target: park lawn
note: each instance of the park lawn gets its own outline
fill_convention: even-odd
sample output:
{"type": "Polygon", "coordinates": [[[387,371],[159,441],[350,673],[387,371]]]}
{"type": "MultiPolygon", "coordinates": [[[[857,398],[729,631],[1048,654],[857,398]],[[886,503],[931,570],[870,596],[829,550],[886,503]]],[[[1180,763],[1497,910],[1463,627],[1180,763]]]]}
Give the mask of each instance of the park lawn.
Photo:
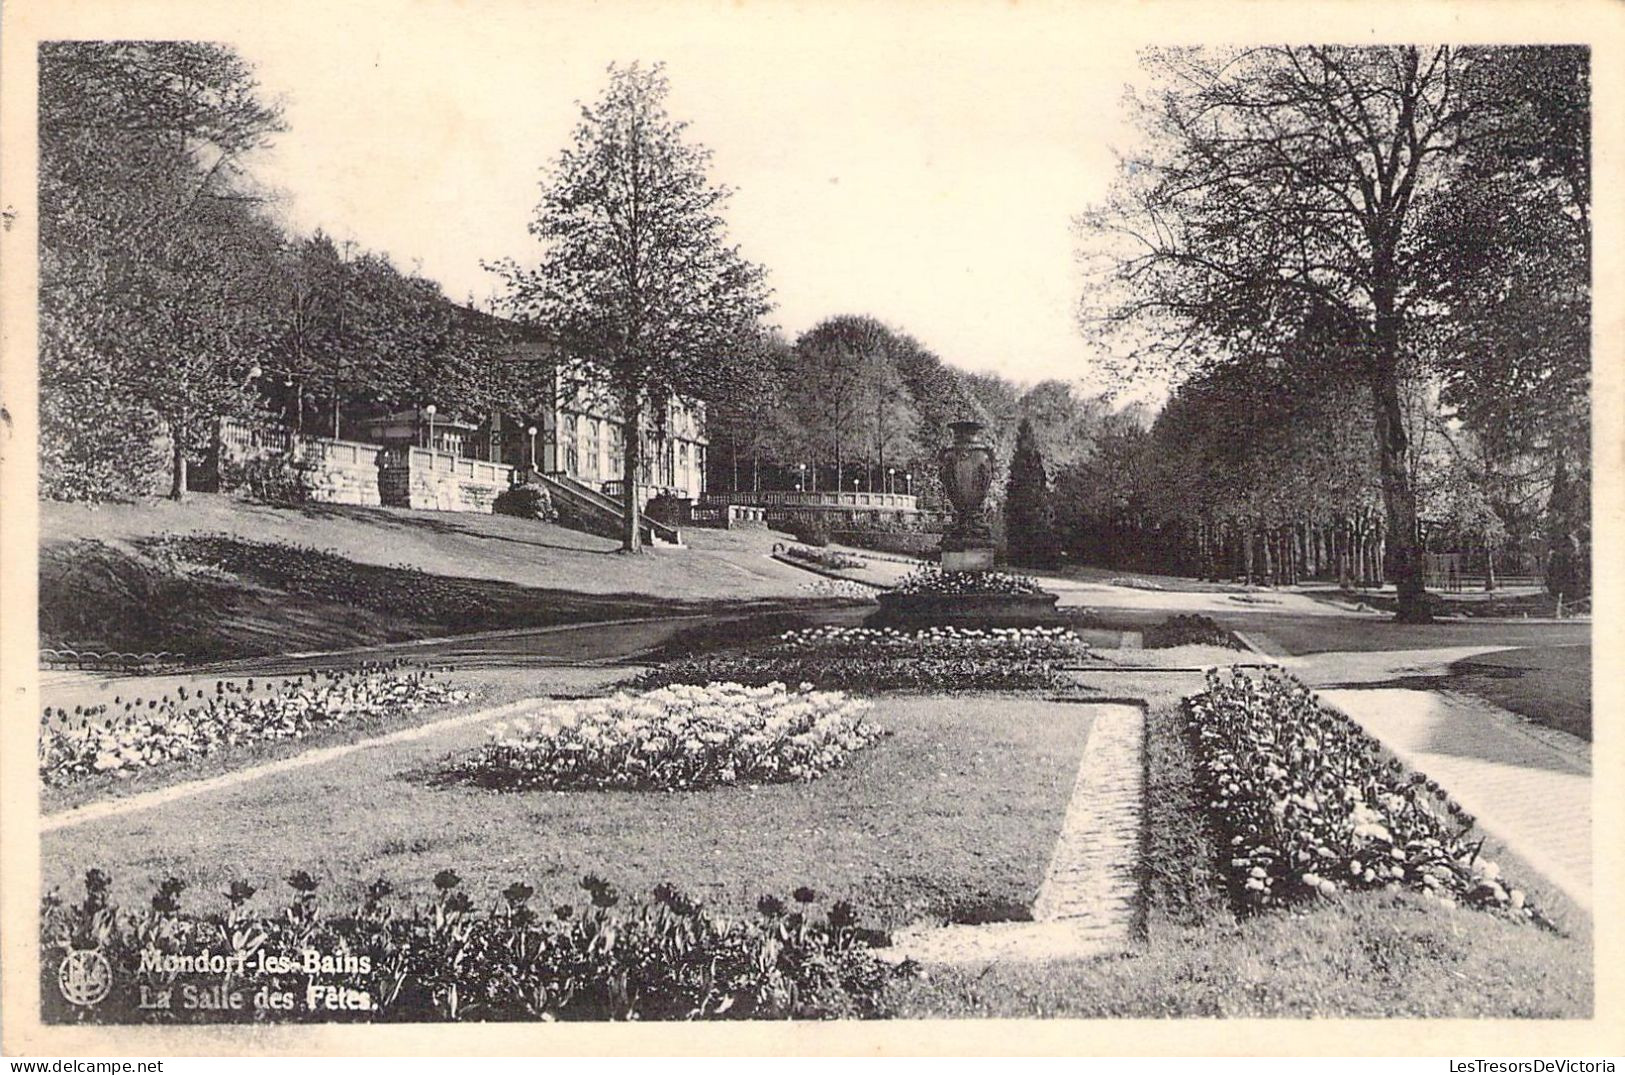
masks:
{"type": "Polygon", "coordinates": [[[61,650],[134,653],[166,651],[194,659],[223,659],[330,650],[464,634],[636,616],[664,616],[805,601],[808,574],[767,557],[773,536],[764,531],[685,531],[686,549],[658,548],[640,556],[621,556],[616,542],[561,527],[507,516],[322,505],[276,507],[202,493],[179,505],[162,500],[113,505],[41,504],[40,629],[42,644],[61,650]]]}
{"type": "Polygon", "coordinates": [[[1574,623],[1441,621],[1430,624],[1399,624],[1387,616],[1318,616],[1273,612],[1250,613],[1212,613],[1212,617],[1227,629],[1244,633],[1266,653],[1276,657],[1335,652],[1361,652],[1480,646],[1547,646],[1589,642],[1590,624],[1581,620],[1574,623]]]}
{"type": "Polygon", "coordinates": [[[901,1018],[1161,1017],[1430,1018],[1585,1018],[1591,1015],[1593,984],[1589,951],[1572,942],[1471,911],[1448,911],[1426,906],[1418,896],[1368,893],[1342,896],[1336,907],[1196,925],[1157,924],[1144,949],[1120,958],[1038,964],[929,968],[923,976],[893,984],[894,1016],[901,1018]]]}
{"type": "Polygon", "coordinates": [[[383,875],[408,899],[426,900],[436,871],[455,869],[475,899],[487,901],[514,879],[534,884],[544,905],[583,902],[577,879],[592,872],[633,893],[668,880],[727,914],[752,914],[758,897],[810,885],[822,899],[852,900],[862,926],[889,930],[921,919],[950,920],[1018,917],[1031,905],[1057,836],[1090,720],[1090,709],[1027,697],[879,698],[873,718],[892,734],[858,754],[849,766],[812,782],[685,792],[503,792],[442,784],[432,779],[447,757],[483,742],[485,730],[471,724],[428,739],[359,751],[332,761],[44,835],[46,883],[72,896],[85,869],[98,866],[114,875],[117,900],[142,904],[161,878],[173,875],[187,882],[189,907],[219,910],[229,880],[243,878],[262,889],[256,902],[274,908],[290,895],[280,878],[304,868],[322,881],[326,907],[347,906],[371,880],[383,875]]]}
{"type": "Polygon", "coordinates": [[[1455,662],[1440,685],[1467,693],[1547,726],[1591,742],[1592,734],[1591,649],[1589,643],[1568,645],[1531,647],[1485,654],[1455,662]]]}

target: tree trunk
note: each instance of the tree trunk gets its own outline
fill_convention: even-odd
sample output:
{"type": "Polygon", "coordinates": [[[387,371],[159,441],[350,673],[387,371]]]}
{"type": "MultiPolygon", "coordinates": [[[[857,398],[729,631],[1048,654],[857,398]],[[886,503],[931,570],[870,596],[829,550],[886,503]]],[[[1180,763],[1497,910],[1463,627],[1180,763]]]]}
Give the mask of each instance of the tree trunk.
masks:
{"type": "MultiPolygon", "coordinates": [[[[1403,420],[1397,373],[1398,341],[1397,316],[1383,312],[1384,298],[1379,294],[1376,339],[1375,372],[1372,383],[1376,416],[1376,436],[1379,453],[1386,524],[1385,568],[1396,585],[1398,605],[1396,621],[1408,623],[1432,622],[1425,591],[1419,543],[1416,496],[1408,466],[1408,439],[1403,420]]],[[[1385,304],[1391,307],[1391,296],[1385,304]]]]}
{"type": "Polygon", "coordinates": [[[171,424],[172,447],[172,482],[169,498],[176,501],[180,501],[186,499],[188,480],[188,461],[185,446],[184,428],[185,422],[184,417],[180,422],[171,424]]]}
{"type": "Polygon", "coordinates": [[[638,494],[638,481],[641,462],[641,403],[634,397],[623,402],[624,440],[625,448],[623,459],[623,517],[622,551],[637,552],[641,550],[641,533],[638,494]]]}
{"type": "Polygon", "coordinates": [[[1496,588],[1495,565],[1495,555],[1493,547],[1486,543],[1486,570],[1484,588],[1487,592],[1493,592],[1496,588]]]}

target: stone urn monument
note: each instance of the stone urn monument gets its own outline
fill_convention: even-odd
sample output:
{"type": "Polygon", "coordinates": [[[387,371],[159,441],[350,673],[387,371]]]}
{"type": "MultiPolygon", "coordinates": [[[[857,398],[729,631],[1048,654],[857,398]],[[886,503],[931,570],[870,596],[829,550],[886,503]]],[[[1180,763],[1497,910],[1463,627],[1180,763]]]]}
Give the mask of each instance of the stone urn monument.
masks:
{"type": "Polygon", "coordinates": [[[995,545],[984,507],[993,476],[993,449],[978,437],[983,427],[976,421],[951,422],[953,441],[939,454],[943,485],[954,511],[954,521],[942,539],[941,572],[922,569],[893,589],[878,595],[879,610],[866,620],[872,626],[918,626],[947,625],[982,628],[1064,624],[1056,609],[1057,595],[1040,589],[1033,580],[994,572],[995,545]]]}
{"type": "Polygon", "coordinates": [[[991,447],[977,437],[984,427],[978,421],[962,420],[950,424],[954,440],[940,452],[940,472],[944,488],[955,512],[953,525],[944,535],[941,547],[941,566],[946,571],[990,569],[994,565],[995,549],[984,506],[993,475],[993,455],[991,447]]]}

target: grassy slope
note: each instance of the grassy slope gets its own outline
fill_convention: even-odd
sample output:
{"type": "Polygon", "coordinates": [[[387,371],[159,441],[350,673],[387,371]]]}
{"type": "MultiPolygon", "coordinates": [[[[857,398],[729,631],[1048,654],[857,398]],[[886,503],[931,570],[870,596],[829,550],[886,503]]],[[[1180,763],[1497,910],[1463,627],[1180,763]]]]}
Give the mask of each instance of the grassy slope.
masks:
{"type": "Polygon", "coordinates": [[[1524,648],[1485,654],[1453,663],[1445,677],[1412,677],[1386,684],[1421,689],[1450,689],[1469,694],[1557,730],[1590,742],[1592,737],[1591,652],[1590,645],[1565,645],[1524,648]]]}
{"type": "Polygon", "coordinates": [[[383,874],[412,896],[425,897],[435,870],[455,868],[483,900],[512,879],[528,880],[551,902],[580,902],[575,880],[592,871],[631,891],[669,879],[729,913],[749,913],[759,895],[809,884],[823,896],[853,899],[866,926],[894,927],[927,916],[961,917],[1028,906],[1039,884],[1070,792],[1088,723],[1087,709],[1020,700],[915,698],[879,700],[875,718],[894,733],[840,770],[811,783],[679,793],[510,793],[437,786],[427,778],[447,753],[482,742],[484,730],[474,725],[421,741],[358,752],[335,761],[45,836],[46,881],[72,893],[83,870],[97,865],[114,873],[121,901],[144,900],[159,879],[171,873],[187,880],[196,906],[214,907],[228,879],[244,876],[263,889],[262,901],[286,897],[280,878],[302,867],[329,882],[329,899],[350,900],[368,881],[383,874]]]}
{"type": "Polygon", "coordinates": [[[195,656],[231,657],[338,648],[484,630],[692,610],[753,599],[795,597],[810,576],[765,557],[773,537],[765,532],[690,532],[688,550],[660,549],[638,557],[619,556],[614,542],[550,525],[501,516],[325,506],[275,508],[201,494],[181,506],[165,501],[97,506],[46,503],[41,506],[41,632],[51,645],[132,651],[165,649],[195,656]],[[265,561],[265,571],[182,566],[160,554],[154,540],[174,535],[221,535],[250,563],[265,561]],[[330,552],[345,569],[291,578],[253,550],[270,541],[330,552]]]}

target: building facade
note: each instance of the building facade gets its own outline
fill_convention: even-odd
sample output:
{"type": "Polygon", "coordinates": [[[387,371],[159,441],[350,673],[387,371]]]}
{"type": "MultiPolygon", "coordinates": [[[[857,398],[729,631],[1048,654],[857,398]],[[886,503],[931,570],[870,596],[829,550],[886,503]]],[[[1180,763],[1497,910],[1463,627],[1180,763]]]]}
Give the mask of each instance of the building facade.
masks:
{"type": "MultiPolygon", "coordinates": [[[[543,386],[539,407],[532,414],[493,414],[468,437],[468,451],[478,457],[511,465],[522,471],[532,466],[552,476],[568,478],[612,496],[619,496],[623,479],[625,425],[609,392],[605,375],[588,364],[561,362],[545,338],[522,331],[503,360],[534,367],[536,381],[543,386]]],[[[696,500],[705,492],[707,440],[703,402],[673,395],[643,422],[638,485],[643,503],[658,494],[696,500]]]]}

